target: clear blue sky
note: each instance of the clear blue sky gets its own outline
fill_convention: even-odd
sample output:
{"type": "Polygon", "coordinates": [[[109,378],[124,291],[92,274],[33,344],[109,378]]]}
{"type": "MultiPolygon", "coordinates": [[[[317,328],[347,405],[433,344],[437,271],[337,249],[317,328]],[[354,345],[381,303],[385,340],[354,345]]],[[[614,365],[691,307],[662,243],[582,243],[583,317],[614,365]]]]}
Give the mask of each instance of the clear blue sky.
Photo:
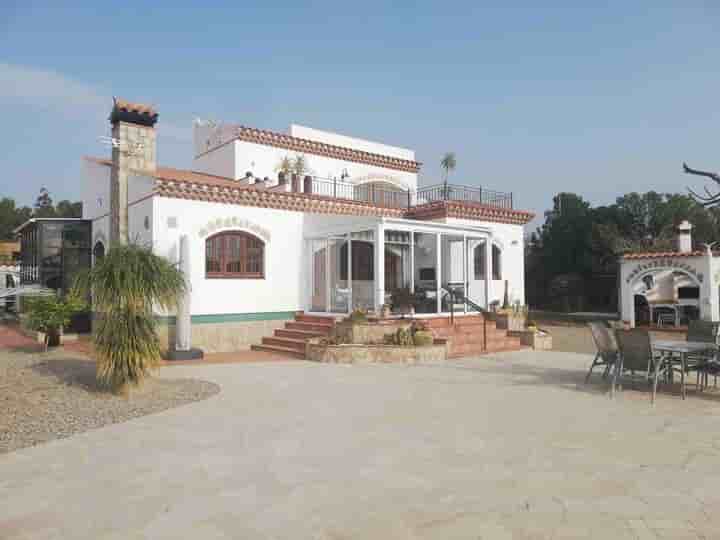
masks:
{"type": "Polygon", "coordinates": [[[618,195],[633,190],[683,191],[692,178],[680,173],[683,159],[698,168],[720,169],[720,4],[715,0],[608,2],[602,7],[578,7],[586,2],[503,4],[502,8],[483,2],[276,2],[235,1],[226,3],[146,2],[137,1],[77,3],[3,1],[0,6],[0,196],[14,196],[20,204],[31,204],[41,186],[46,185],[56,200],[81,196],[81,156],[109,153],[96,139],[110,131],[106,120],[113,95],[156,104],[160,113],[159,163],[183,168],[191,165],[191,122],[194,115],[281,131],[293,122],[415,149],[424,165],[420,181],[427,184],[438,181],[442,153],[454,150],[459,162],[452,181],[514,192],[517,206],[541,213],[551,205],[551,196],[561,190],[577,192],[596,204],[612,202],[618,195]]]}

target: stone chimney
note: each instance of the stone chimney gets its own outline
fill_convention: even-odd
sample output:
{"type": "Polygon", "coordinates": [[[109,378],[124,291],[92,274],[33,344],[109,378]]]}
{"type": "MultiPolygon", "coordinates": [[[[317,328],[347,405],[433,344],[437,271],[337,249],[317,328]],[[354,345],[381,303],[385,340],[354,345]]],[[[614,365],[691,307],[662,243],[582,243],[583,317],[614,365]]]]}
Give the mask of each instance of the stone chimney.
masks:
{"type": "Polygon", "coordinates": [[[677,251],[683,253],[688,253],[692,251],[692,242],[691,231],[692,227],[691,223],[685,220],[678,225],[677,244],[677,251]]]}
{"type": "Polygon", "coordinates": [[[129,176],[133,174],[153,174],[156,169],[156,133],[154,127],[159,114],[151,106],[129,102],[119,98],[113,98],[113,107],[110,117],[113,138],[110,203],[111,226],[110,231],[110,243],[128,244],[128,188],[129,176]]]}

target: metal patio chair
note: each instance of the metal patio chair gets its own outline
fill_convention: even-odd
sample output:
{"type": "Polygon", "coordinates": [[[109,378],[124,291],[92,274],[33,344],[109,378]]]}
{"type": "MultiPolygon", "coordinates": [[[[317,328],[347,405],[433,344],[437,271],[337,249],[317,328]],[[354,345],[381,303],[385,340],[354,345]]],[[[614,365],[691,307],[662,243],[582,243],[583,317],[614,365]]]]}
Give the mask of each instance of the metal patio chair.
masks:
{"type": "Polygon", "coordinates": [[[617,358],[618,352],[618,346],[613,332],[602,322],[589,322],[588,324],[597,352],[584,381],[587,385],[594,367],[599,366],[604,366],[603,379],[607,378],[608,375],[617,358]]]}
{"type": "MultiPolygon", "coordinates": [[[[697,377],[696,388],[700,386],[701,380],[703,385],[707,386],[709,373],[715,376],[714,385],[717,386],[717,377],[720,372],[720,365],[718,362],[718,353],[717,348],[705,354],[690,354],[686,356],[686,372],[696,371],[697,377]]],[[[689,322],[686,340],[690,342],[694,342],[711,343],[717,346],[720,323],[711,321],[694,320],[689,322]]]]}
{"type": "Polygon", "coordinates": [[[646,330],[638,329],[618,330],[615,333],[619,352],[617,361],[615,365],[611,387],[611,397],[614,397],[615,387],[627,371],[631,373],[631,384],[634,384],[635,373],[641,373],[646,382],[651,383],[651,374],[655,380],[652,386],[651,403],[654,403],[658,377],[668,368],[661,358],[656,358],[652,346],[652,335],[646,330]]]}

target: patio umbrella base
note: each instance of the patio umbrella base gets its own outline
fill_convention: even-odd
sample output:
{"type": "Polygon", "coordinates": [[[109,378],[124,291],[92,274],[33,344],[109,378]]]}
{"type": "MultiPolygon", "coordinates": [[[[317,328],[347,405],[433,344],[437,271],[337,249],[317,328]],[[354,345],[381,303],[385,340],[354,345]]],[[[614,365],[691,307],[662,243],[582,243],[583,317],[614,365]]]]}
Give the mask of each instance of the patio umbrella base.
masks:
{"type": "Polygon", "coordinates": [[[192,348],[188,350],[176,350],[168,351],[167,356],[167,360],[191,360],[202,359],[204,356],[204,352],[200,349],[192,348]]]}

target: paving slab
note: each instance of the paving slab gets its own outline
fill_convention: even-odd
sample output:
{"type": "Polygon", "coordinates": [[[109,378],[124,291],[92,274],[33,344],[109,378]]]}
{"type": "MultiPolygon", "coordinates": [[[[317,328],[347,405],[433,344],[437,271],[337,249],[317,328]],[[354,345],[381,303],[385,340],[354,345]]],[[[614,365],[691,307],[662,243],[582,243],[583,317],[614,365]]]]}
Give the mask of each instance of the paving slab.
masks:
{"type": "Polygon", "coordinates": [[[626,389],[611,400],[598,376],[588,387],[581,382],[592,356],[570,353],[522,351],[425,366],[318,364],[300,361],[163,367],[160,377],[194,377],[220,384],[222,392],[207,400],[0,456],[0,538],[158,539],[167,538],[419,539],[540,538],[720,538],[720,393],[690,394],[685,402],[674,393],[661,392],[653,408],[646,392],[626,389]]]}

